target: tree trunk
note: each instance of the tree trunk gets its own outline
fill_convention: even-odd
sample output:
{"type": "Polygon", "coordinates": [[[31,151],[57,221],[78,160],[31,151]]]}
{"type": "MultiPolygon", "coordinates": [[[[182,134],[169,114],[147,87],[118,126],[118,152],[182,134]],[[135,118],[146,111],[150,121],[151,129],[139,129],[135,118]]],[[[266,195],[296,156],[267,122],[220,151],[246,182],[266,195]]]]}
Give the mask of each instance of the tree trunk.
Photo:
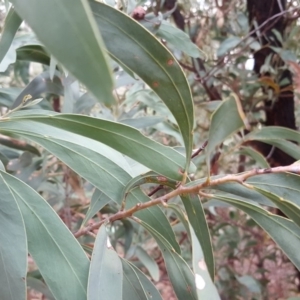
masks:
{"type": "MultiPolygon", "coordinates": [[[[254,68],[255,72],[261,76],[271,76],[267,73],[261,74],[261,68],[269,55],[272,55],[271,66],[278,71],[277,75],[271,79],[278,85],[284,78],[287,83],[286,87],[291,85],[292,81],[291,72],[286,68],[283,72],[278,69],[285,64],[280,57],[270,47],[278,47],[282,46],[276,35],[275,30],[283,37],[285,28],[285,21],[283,12],[286,8],[286,0],[271,0],[267,1],[261,0],[248,0],[247,4],[249,15],[249,21],[251,25],[251,31],[258,27],[260,28],[251,35],[262,43],[262,49],[258,51],[254,54],[255,63],[254,68]]],[[[293,129],[296,129],[294,110],[294,95],[292,91],[281,91],[277,96],[273,90],[273,98],[266,100],[264,104],[266,113],[265,126],[281,126],[293,129]]],[[[267,157],[270,158],[270,162],[272,166],[284,165],[288,165],[296,161],[291,157],[278,149],[273,150],[271,146],[260,142],[255,144],[255,147],[267,157]]],[[[264,90],[266,97],[270,87],[264,90]]],[[[281,90],[285,87],[282,85],[281,90]]]]}

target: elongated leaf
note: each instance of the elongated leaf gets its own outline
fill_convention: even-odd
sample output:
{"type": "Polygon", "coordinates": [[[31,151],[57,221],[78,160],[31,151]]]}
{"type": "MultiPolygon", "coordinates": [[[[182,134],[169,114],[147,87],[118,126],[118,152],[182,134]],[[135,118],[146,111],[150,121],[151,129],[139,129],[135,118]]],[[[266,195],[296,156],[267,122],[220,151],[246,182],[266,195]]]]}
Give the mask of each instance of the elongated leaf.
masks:
{"type": "Polygon", "coordinates": [[[266,143],[276,147],[277,148],[278,148],[292,157],[297,160],[299,160],[300,158],[300,150],[299,146],[292,142],[284,140],[280,140],[278,139],[276,140],[267,140],[266,143]]]}
{"type": "Polygon", "coordinates": [[[40,280],[36,278],[27,276],[27,283],[28,287],[33,289],[38,292],[42,293],[43,295],[47,297],[47,300],[55,300],[55,299],[50,291],[46,285],[40,280]]]}
{"type": "Polygon", "coordinates": [[[10,185],[10,181],[6,179],[8,176],[0,166],[0,203],[1,207],[0,212],[0,225],[2,229],[0,232],[0,291],[1,299],[10,300],[21,299],[26,300],[26,287],[27,259],[28,252],[27,249],[27,242],[24,222],[15,196],[10,185]]]}
{"type": "Polygon", "coordinates": [[[263,127],[260,129],[252,132],[245,136],[244,139],[245,141],[252,140],[259,140],[263,141],[272,140],[285,140],[283,139],[294,141],[300,143],[300,133],[295,130],[290,129],[282,127],[273,126],[269,126],[267,127],[263,127]]]}
{"type": "Polygon", "coordinates": [[[104,54],[104,46],[89,7],[85,0],[75,0],[71,2],[62,1],[34,0],[29,0],[25,2],[22,0],[11,0],[15,8],[18,13],[31,27],[37,36],[55,58],[60,62],[93,93],[99,101],[109,104],[114,102],[112,95],[113,84],[109,67],[104,54]],[[55,22],[52,20],[55,15],[55,22]]]}
{"type": "Polygon", "coordinates": [[[18,203],[24,220],[27,234],[29,251],[37,265],[43,277],[56,300],[70,299],[81,300],[86,298],[89,261],[82,248],[69,230],[50,206],[40,195],[24,183],[8,174],[1,172],[3,178],[10,187],[11,192],[18,203]]]}
{"type": "Polygon", "coordinates": [[[300,228],[300,207],[289,201],[281,197],[279,197],[273,193],[264,190],[257,187],[253,186],[253,188],[268,198],[277,205],[278,208],[288,217],[296,223],[300,228]]]}
{"type": "Polygon", "coordinates": [[[253,158],[261,168],[268,168],[270,167],[267,161],[263,155],[257,151],[252,148],[248,147],[242,147],[240,151],[239,150],[239,154],[243,154],[249,156],[253,158]]]}
{"type": "MultiPolygon", "coordinates": [[[[162,211],[158,206],[153,206],[146,209],[136,212],[134,215],[140,219],[154,230],[159,234],[164,237],[168,242],[177,253],[180,253],[180,248],[176,240],[174,233],[170,224],[168,220],[162,211]]],[[[140,189],[135,189],[127,196],[126,204],[132,207],[138,203],[142,203],[147,202],[151,199],[143,193],[140,189]]]]}
{"type": "Polygon", "coordinates": [[[50,57],[46,52],[42,46],[36,45],[25,45],[27,46],[23,46],[16,49],[17,56],[17,60],[35,62],[47,65],[51,64],[50,63],[50,57]]]}
{"type": "Polygon", "coordinates": [[[140,280],[139,277],[136,272],[132,267],[130,263],[123,259],[122,258],[123,273],[124,271],[123,278],[123,299],[142,300],[148,300],[148,298],[140,280]]]}
{"type": "Polygon", "coordinates": [[[233,37],[229,37],[226,39],[221,43],[217,52],[218,57],[225,55],[227,52],[235,47],[241,42],[241,38],[236,36],[231,36],[233,37]]]}
{"type": "Polygon", "coordinates": [[[11,7],[7,15],[5,20],[4,27],[2,30],[0,44],[0,63],[2,62],[4,58],[12,43],[14,37],[16,33],[22,22],[22,20],[19,16],[15,11],[16,10],[12,7],[11,7]]]}
{"type": "Polygon", "coordinates": [[[102,192],[100,190],[96,189],[92,196],[91,201],[89,208],[81,225],[82,226],[83,226],[99,211],[108,203],[112,200],[102,192]]]}
{"type": "MultiPolygon", "coordinates": [[[[2,161],[0,161],[0,170],[5,171],[5,168],[2,161]]],[[[1,152],[0,154],[1,156],[1,152]]],[[[1,157],[1,159],[2,159],[2,158],[1,157]]]]}
{"type": "Polygon", "coordinates": [[[144,184],[154,183],[160,185],[168,186],[174,189],[176,186],[177,182],[173,180],[169,180],[165,177],[164,176],[160,176],[156,173],[151,171],[144,174],[135,177],[128,182],[123,192],[124,197],[126,197],[129,192],[133,189],[144,184]]]}
{"type": "Polygon", "coordinates": [[[40,156],[40,154],[39,150],[35,147],[25,142],[22,142],[19,140],[12,139],[4,136],[1,136],[0,139],[0,144],[11,148],[20,150],[25,151],[31,152],[33,154],[40,156]]]}
{"type": "Polygon", "coordinates": [[[27,137],[31,140],[39,144],[52,153],[71,168],[77,173],[97,187],[99,189],[104,192],[107,197],[120,204],[122,199],[122,194],[125,185],[132,177],[116,164],[101,154],[87,148],[79,145],[58,139],[52,138],[37,137],[36,135],[23,133],[23,137],[27,137]]]}
{"type": "Polygon", "coordinates": [[[89,273],[88,288],[88,300],[100,300],[105,299],[118,300],[122,300],[122,272],[122,264],[118,255],[115,251],[111,246],[107,235],[105,226],[103,224],[98,232],[93,251],[89,273]]]}
{"type": "Polygon", "coordinates": [[[153,35],[134,20],[123,13],[105,4],[93,1],[89,1],[92,10],[106,46],[111,57],[118,62],[120,62],[135,73],[151,87],[165,103],[175,117],[183,137],[186,149],[187,165],[189,164],[193,141],[192,134],[194,119],[193,103],[189,86],[186,78],[181,68],[174,57],[153,35]],[[123,47],[116,47],[115,40],[123,47]]]}
{"type": "MultiPolygon", "coordinates": [[[[26,130],[22,135],[27,137],[40,144],[56,155],[71,168],[83,177],[92,183],[103,192],[109,195],[105,197],[111,196],[113,200],[120,204],[122,199],[122,195],[126,182],[130,181],[131,176],[125,172],[123,168],[96,152],[89,149],[89,147],[97,147],[97,145],[89,143],[88,140],[78,140],[68,132],[66,138],[73,138],[77,142],[86,143],[86,147],[65,141],[54,139],[50,139],[32,134],[28,134],[26,130]]],[[[180,251],[178,244],[176,241],[174,233],[166,217],[162,212],[159,207],[152,207],[138,213],[139,217],[153,227],[169,241],[177,251],[180,251]]],[[[141,190],[135,189],[129,196],[127,200],[127,204],[135,205],[140,202],[146,202],[150,200],[141,190]]],[[[99,203],[91,208],[94,212],[99,203]]],[[[98,146],[100,152],[106,150],[98,146]]],[[[43,132],[43,128],[39,125],[38,129],[43,132]]]]}
{"type": "Polygon", "coordinates": [[[268,144],[270,144],[280,149],[291,156],[297,160],[300,159],[299,150],[299,146],[289,141],[294,141],[300,144],[300,135],[297,131],[286,128],[274,126],[267,126],[269,127],[264,127],[260,129],[250,133],[244,137],[244,141],[255,140],[262,141],[268,144]]]}
{"type": "Polygon", "coordinates": [[[207,267],[212,280],[214,280],[215,269],[214,264],[214,259],[212,247],[211,239],[205,215],[199,196],[195,195],[182,195],[181,198],[187,213],[188,219],[193,229],[198,241],[202,248],[204,253],[204,260],[207,267]]]}
{"type": "Polygon", "coordinates": [[[298,226],[292,221],[282,217],[280,217],[269,212],[256,205],[248,203],[239,199],[235,199],[234,197],[226,197],[215,195],[216,198],[225,202],[229,203],[234,206],[242,210],[246,213],[260,226],[264,229],[285,253],[296,267],[300,270],[300,259],[299,255],[300,239],[300,231],[298,226]]]}
{"type": "Polygon", "coordinates": [[[180,255],[176,252],[174,250],[168,241],[150,226],[142,221],[141,224],[144,228],[148,230],[150,234],[154,237],[161,251],[164,258],[168,274],[172,284],[175,292],[178,299],[193,299],[198,300],[197,295],[195,283],[195,278],[193,273],[187,264],[180,255]]]}
{"type": "Polygon", "coordinates": [[[209,133],[208,144],[206,148],[207,153],[208,160],[210,155],[216,146],[221,143],[229,136],[235,132],[243,126],[243,121],[239,107],[237,101],[234,97],[231,97],[227,100],[223,101],[221,105],[218,106],[217,110],[213,113],[209,133]]]}
{"type": "Polygon", "coordinates": [[[142,272],[136,267],[132,264],[130,262],[126,261],[135,272],[139,279],[139,281],[143,287],[144,290],[146,294],[148,300],[162,300],[162,298],[160,294],[157,290],[156,288],[151,281],[147,278],[143,272],[142,272]]]}
{"type": "MultiPolygon", "coordinates": [[[[242,185],[238,183],[234,182],[228,182],[226,183],[217,185],[212,187],[212,189],[219,191],[224,192],[228,194],[232,194],[237,198],[239,198],[245,201],[255,202],[261,204],[268,206],[275,207],[276,207],[270,200],[258,192],[254,190],[249,189],[242,185]]],[[[206,178],[202,178],[186,184],[186,186],[194,186],[202,183],[206,181],[206,178]]],[[[214,180],[223,176],[219,176],[215,176],[211,177],[211,180],[214,180]]],[[[256,178],[256,176],[249,179],[249,183],[252,183],[251,179],[256,178]]],[[[276,174],[267,174],[267,176],[274,175],[276,174]]],[[[226,196],[230,197],[230,195],[226,196]]]]}
{"type": "Polygon", "coordinates": [[[138,129],[146,128],[147,127],[151,127],[163,121],[165,118],[158,116],[153,116],[149,117],[145,117],[130,119],[126,119],[120,120],[120,123],[128,125],[138,129]]]}
{"type": "Polygon", "coordinates": [[[266,191],[271,192],[282,198],[286,199],[292,202],[298,206],[300,206],[300,201],[299,197],[300,189],[300,176],[295,174],[289,173],[281,173],[279,174],[270,174],[260,175],[249,178],[246,182],[258,188],[266,191]]]}
{"type": "Polygon", "coordinates": [[[167,208],[173,210],[177,216],[184,227],[190,238],[190,230],[189,225],[188,218],[184,211],[183,210],[179,205],[172,203],[168,204],[167,203],[167,208]]]}
{"type": "Polygon", "coordinates": [[[142,247],[138,246],[137,247],[135,251],[135,254],[140,261],[146,268],[153,279],[154,281],[158,281],[159,279],[159,268],[156,262],[155,261],[142,247]]]}
{"type": "MultiPolygon", "coordinates": [[[[48,112],[36,110],[33,112],[20,111],[14,114],[13,119],[5,119],[1,124],[1,132],[14,131],[19,133],[24,133],[29,132],[36,133],[40,131],[40,124],[47,124],[51,126],[44,127],[43,135],[51,136],[51,127],[63,128],[63,129],[101,142],[130,157],[160,174],[175,180],[181,180],[185,162],[184,157],[174,150],[157,143],[144,136],[138,131],[131,127],[114,122],[105,120],[97,119],[80,115],[57,114],[48,112]]],[[[194,165],[189,170],[194,171],[194,165]]]]}
{"type": "Polygon", "coordinates": [[[211,276],[208,270],[205,260],[202,248],[196,235],[192,227],[190,228],[192,240],[193,262],[193,268],[195,275],[195,280],[197,291],[198,299],[215,300],[220,300],[220,297],[214,284],[211,276]]]}
{"type": "Polygon", "coordinates": [[[16,98],[22,90],[23,89],[12,87],[14,88],[4,88],[0,89],[0,105],[3,106],[7,107],[11,107],[16,98]]]}
{"type": "Polygon", "coordinates": [[[180,50],[190,56],[196,58],[200,57],[201,58],[205,59],[205,54],[192,42],[190,37],[184,32],[170,23],[166,21],[163,20],[160,25],[158,30],[156,34],[159,37],[165,40],[172,45],[177,49],[180,50]]]}
{"type": "Polygon", "coordinates": [[[23,90],[18,96],[14,102],[14,103],[11,108],[12,109],[13,109],[18,106],[23,102],[24,96],[25,98],[27,94],[31,96],[31,100],[33,100],[41,96],[41,94],[46,93],[50,94],[49,93],[57,95],[62,95],[64,94],[64,90],[60,79],[57,74],[53,79],[50,79],[50,75],[49,72],[45,72],[35,77],[23,90]]]}

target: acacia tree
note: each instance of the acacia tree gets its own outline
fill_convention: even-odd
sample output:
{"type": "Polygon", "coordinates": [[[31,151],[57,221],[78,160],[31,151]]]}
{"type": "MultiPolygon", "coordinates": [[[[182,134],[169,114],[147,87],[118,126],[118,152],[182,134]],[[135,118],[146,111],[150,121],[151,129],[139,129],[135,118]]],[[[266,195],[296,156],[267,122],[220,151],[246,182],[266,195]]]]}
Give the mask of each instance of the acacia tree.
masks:
{"type": "MultiPolygon", "coordinates": [[[[269,160],[278,149],[294,160],[299,159],[299,133],[295,130],[293,99],[290,74],[285,65],[297,55],[283,48],[299,34],[295,31],[284,41],[284,26],[279,23],[296,9],[288,11],[284,2],[272,1],[274,5],[262,19],[256,1],[248,1],[250,27],[242,3],[224,1],[199,10],[191,6],[181,7],[172,2],[157,3],[147,9],[130,2],[116,5],[82,0],[57,2],[45,0],[13,0],[6,17],[0,43],[1,70],[4,78],[14,73],[15,79],[10,80],[10,87],[1,89],[2,114],[0,119],[1,147],[0,187],[1,254],[0,291],[1,299],[25,299],[27,285],[41,292],[50,299],[163,299],[154,283],[159,281],[158,261],[153,248],[158,248],[177,299],[221,299],[216,287],[214,254],[207,220],[211,220],[216,206],[230,206],[233,214],[240,210],[244,212],[272,238],[296,267],[300,267],[299,207],[300,165],[276,160],[280,166],[272,167],[269,160]],[[279,122],[282,102],[287,101],[291,126],[279,122]],[[29,71],[32,61],[43,65],[43,71],[33,78],[29,71]],[[245,68],[245,63],[254,50],[255,73],[245,68]],[[270,145],[266,157],[249,146],[254,146],[264,153],[258,141],[270,145]],[[24,19],[30,27],[29,33],[18,31],[24,19]],[[281,209],[285,216],[273,215],[268,209],[281,209]],[[34,270],[28,269],[28,256],[33,266],[34,270]],[[276,19],[271,30],[266,24],[276,19]],[[280,56],[275,69],[275,52],[280,56]],[[166,19],[174,18],[177,28],[166,19]],[[186,27],[181,21],[187,18],[186,27]]],[[[221,276],[218,271],[217,285],[225,299],[221,276]]],[[[291,63],[297,72],[297,63],[291,63]]]]}

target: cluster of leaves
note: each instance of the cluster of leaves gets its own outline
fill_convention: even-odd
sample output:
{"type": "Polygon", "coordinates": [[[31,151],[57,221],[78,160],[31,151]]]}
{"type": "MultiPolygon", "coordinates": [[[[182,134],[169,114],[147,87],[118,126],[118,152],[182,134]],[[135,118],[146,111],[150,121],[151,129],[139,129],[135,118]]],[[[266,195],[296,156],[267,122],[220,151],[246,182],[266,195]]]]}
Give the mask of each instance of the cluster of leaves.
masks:
{"type": "MultiPolygon", "coordinates": [[[[249,126],[238,96],[234,89],[222,92],[222,100],[200,105],[200,115],[208,116],[205,110],[213,111],[209,131],[201,135],[193,133],[204,125],[200,120],[195,121],[193,97],[202,102],[202,91],[196,88],[197,79],[183,72],[177,59],[159,40],[162,39],[172,51],[183,60],[202,58],[203,54],[191,41],[187,35],[164,20],[170,13],[150,14],[139,23],[129,16],[133,10],[132,3],[123,9],[126,13],[106,4],[93,1],[75,0],[71,4],[63,1],[33,1],[13,0],[6,17],[0,44],[0,70],[10,76],[14,64],[16,76],[28,85],[21,88],[0,88],[2,115],[0,121],[1,144],[0,151],[0,197],[1,205],[0,220],[3,229],[0,234],[1,256],[0,294],[3,299],[25,299],[27,285],[41,292],[49,299],[163,299],[151,279],[159,280],[159,268],[154,258],[153,239],[160,250],[169,278],[178,299],[221,299],[214,284],[214,257],[206,218],[198,191],[207,201],[205,207],[211,209],[218,206],[229,205],[245,212],[272,237],[296,266],[300,267],[298,251],[300,245],[299,226],[300,203],[298,199],[300,176],[288,172],[300,173],[297,164],[284,169],[269,169],[228,177],[209,177],[210,159],[218,145],[224,155],[230,153],[247,155],[265,169],[269,164],[262,155],[244,144],[250,141],[262,139],[299,159],[299,146],[285,140],[300,142],[300,134],[295,131],[277,127],[259,129],[242,136],[240,129],[249,126]],[[43,64],[44,71],[34,78],[29,77],[29,67],[32,62],[43,64]],[[193,157],[193,146],[203,144],[207,138],[206,156],[193,157]],[[24,19],[35,33],[15,35],[24,19]],[[271,214],[264,206],[280,208],[289,219],[271,214]],[[36,269],[28,271],[28,252],[36,265],[36,269]],[[154,192],[160,192],[159,198],[153,197],[154,192]]],[[[227,39],[219,46],[218,55],[222,57],[239,43],[227,39]]],[[[238,68],[238,63],[231,68],[238,68]]]]}

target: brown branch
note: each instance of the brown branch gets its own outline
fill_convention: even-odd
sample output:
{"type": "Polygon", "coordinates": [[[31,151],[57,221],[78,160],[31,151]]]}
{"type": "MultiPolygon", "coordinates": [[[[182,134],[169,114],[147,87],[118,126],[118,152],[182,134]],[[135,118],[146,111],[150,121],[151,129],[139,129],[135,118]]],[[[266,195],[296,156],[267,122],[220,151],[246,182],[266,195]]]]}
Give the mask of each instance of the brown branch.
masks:
{"type": "Polygon", "coordinates": [[[283,173],[287,172],[296,174],[300,175],[300,163],[295,163],[288,166],[270,168],[260,169],[255,169],[239,174],[234,174],[226,175],[222,177],[211,180],[209,178],[204,182],[197,184],[193,186],[187,186],[179,185],[177,189],[170,192],[162,196],[144,203],[137,203],[136,205],[129,209],[118,212],[101,221],[80,229],[73,235],[77,238],[95,229],[98,229],[102,224],[116,221],[125,218],[132,217],[133,214],[141,210],[160,204],[164,204],[174,197],[184,194],[198,194],[202,189],[211,187],[225,183],[232,182],[236,182],[244,185],[251,188],[252,187],[248,185],[244,182],[249,178],[258,175],[274,173],[283,173]]]}

